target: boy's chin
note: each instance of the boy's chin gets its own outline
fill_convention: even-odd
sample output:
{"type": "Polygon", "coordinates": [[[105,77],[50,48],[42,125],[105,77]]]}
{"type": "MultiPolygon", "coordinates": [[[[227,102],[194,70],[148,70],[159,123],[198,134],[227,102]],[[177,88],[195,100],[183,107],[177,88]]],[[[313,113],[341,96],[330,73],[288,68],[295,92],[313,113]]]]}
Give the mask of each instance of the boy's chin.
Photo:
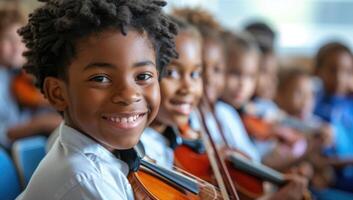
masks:
{"type": "Polygon", "coordinates": [[[119,143],[113,144],[109,144],[109,147],[107,147],[111,150],[123,150],[130,149],[137,145],[137,144],[139,141],[139,136],[138,138],[130,139],[128,139],[124,141],[120,141],[119,143]]]}

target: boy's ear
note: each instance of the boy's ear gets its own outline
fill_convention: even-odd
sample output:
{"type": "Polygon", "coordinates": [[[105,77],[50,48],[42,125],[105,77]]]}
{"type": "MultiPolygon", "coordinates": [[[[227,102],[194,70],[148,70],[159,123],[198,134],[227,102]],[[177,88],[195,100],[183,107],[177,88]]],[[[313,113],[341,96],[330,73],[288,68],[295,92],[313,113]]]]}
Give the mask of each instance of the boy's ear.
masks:
{"type": "Polygon", "coordinates": [[[64,111],[66,108],[68,104],[67,98],[67,93],[65,85],[63,81],[57,78],[53,77],[46,77],[44,81],[43,88],[45,96],[48,100],[51,105],[57,110],[60,111],[64,111]]]}

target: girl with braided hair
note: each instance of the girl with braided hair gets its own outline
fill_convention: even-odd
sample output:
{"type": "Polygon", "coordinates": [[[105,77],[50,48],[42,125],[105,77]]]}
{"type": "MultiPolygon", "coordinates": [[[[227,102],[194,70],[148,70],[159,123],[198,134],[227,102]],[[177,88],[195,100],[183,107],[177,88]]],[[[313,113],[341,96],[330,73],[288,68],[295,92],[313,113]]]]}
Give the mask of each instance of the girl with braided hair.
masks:
{"type": "Polygon", "coordinates": [[[55,131],[59,136],[33,175],[26,189],[17,199],[25,200],[38,199],[133,199],[133,193],[126,174],[133,168],[123,158],[122,150],[130,149],[137,144],[144,129],[156,116],[160,100],[158,77],[159,73],[170,60],[177,57],[174,42],[177,27],[162,13],[161,8],[167,3],[157,0],[42,0],[45,4],[30,14],[28,24],[19,31],[29,51],[24,54],[28,60],[24,68],[38,79],[37,84],[51,104],[63,116],[64,121],[55,131]]]}

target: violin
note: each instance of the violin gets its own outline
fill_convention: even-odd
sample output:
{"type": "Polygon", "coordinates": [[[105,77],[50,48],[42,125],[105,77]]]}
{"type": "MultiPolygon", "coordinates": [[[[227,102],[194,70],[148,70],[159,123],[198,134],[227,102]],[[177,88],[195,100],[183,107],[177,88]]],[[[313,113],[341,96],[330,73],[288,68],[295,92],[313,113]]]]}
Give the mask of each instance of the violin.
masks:
{"type": "MultiPolygon", "coordinates": [[[[134,193],[135,199],[140,200],[201,200],[206,199],[219,200],[223,199],[219,192],[217,188],[210,184],[204,181],[194,177],[176,168],[175,171],[172,171],[159,166],[144,159],[140,160],[140,166],[138,170],[134,170],[129,173],[128,179],[132,186],[134,193]]],[[[144,151],[142,144],[138,144],[140,145],[139,150],[143,149],[142,150],[144,156],[144,151]]]]}
{"type": "Polygon", "coordinates": [[[308,135],[314,135],[320,133],[320,129],[323,124],[318,122],[314,123],[306,122],[296,118],[288,115],[284,111],[279,111],[278,114],[269,121],[259,116],[254,109],[250,106],[246,106],[240,112],[243,123],[248,133],[253,137],[259,140],[267,140],[273,138],[278,137],[282,139],[283,135],[273,131],[275,127],[284,127],[292,130],[295,134],[308,135]]]}
{"type": "MultiPolygon", "coordinates": [[[[276,139],[282,144],[291,148],[302,143],[306,143],[305,137],[309,132],[302,132],[295,128],[282,124],[270,123],[256,116],[243,114],[241,117],[245,128],[248,134],[255,139],[264,141],[272,139],[276,139]]],[[[320,132],[309,133],[313,135],[320,132]]]]}
{"type": "Polygon", "coordinates": [[[18,103],[22,106],[26,107],[33,108],[41,106],[46,105],[48,104],[41,92],[35,87],[34,83],[34,79],[23,71],[19,71],[15,76],[12,81],[11,90],[18,103]]]}

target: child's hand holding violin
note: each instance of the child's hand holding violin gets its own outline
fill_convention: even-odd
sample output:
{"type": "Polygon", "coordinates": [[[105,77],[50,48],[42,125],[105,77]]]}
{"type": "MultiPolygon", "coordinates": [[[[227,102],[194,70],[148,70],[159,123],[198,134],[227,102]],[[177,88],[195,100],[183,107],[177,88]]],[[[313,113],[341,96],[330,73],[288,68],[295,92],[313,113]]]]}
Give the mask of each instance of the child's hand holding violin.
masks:
{"type": "Polygon", "coordinates": [[[288,180],[288,184],[281,188],[275,193],[271,196],[268,198],[271,200],[284,200],[282,199],[291,200],[296,200],[307,199],[310,195],[307,188],[308,186],[308,180],[305,178],[300,176],[294,175],[290,174],[292,175],[286,175],[286,179],[288,180]]]}

